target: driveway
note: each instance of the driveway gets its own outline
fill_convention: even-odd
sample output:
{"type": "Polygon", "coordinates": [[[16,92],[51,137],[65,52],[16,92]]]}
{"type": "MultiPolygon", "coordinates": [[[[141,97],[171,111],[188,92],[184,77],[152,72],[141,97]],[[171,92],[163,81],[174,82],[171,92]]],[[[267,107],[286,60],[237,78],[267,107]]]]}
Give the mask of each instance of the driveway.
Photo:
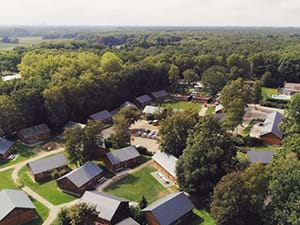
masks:
{"type": "Polygon", "coordinates": [[[136,145],[142,146],[146,148],[147,148],[148,151],[155,153],[159,151],[160,147],[158,143],[157,144],[157,140],[146,138],[132,136],[131,139],[131,144],[135,145],[138,146],[136,145]]]}

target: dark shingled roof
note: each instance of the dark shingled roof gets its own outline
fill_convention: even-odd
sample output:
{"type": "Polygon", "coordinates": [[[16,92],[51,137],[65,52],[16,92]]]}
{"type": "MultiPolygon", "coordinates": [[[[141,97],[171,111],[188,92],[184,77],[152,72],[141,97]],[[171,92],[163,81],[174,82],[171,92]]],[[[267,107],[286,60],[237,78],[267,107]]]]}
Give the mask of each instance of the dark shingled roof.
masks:
{"type": "Polygon", "coordinates": [[[272,160],[274,153],[273,151],[260,151],[253,150],[247,152],[247,154],[248,158],[251,163],[255,163],[260,162],[264,164],[267,164],[272,160]]]}
{"type": "Polygon", "coordinates": [[[33,161],[27,164],[31,170],[33,175],[48,171],[53,170],[60,167],[67,166],[67,160],[64,154],[58,154],[53,156],[52,156],[34,161],[33,161]]]}
{"type": "Polygon", "coordinates": [[[152,98],[150,96],[146,95],[143,95],[136,98],[136,99],[139,103],[144,104],[152,101],[152,98]]]}
{"type": "Polygon", "coordinates": [[[282,121],[283,117],[279,112],[274,112],[269,114],[268,114],[264,122],[264,124],[261,130],[261,132],[260,136],[263,136],[271,133],[272,134],[276,136],[281,139],[283,135],[282,131],[280,130],[279,126],[282,121]]]}
{"type": "Polygon", "coordinates": [[[119,206],[122,202],[126,202],[129,203],[129,201],[125,199],[119,198],[102,193],[95,191],[86,191],[82,197],[80,201],[82,202],[91,204],[96,205],[96,209],[99,213],[98,217],[104,219],[108,221],[112,221],[111,220],[117,211],[119,206]]]}
{"type": "Polygon", "coordinates": [[[20,190],[13,190],[5,189],[0,192],[0,221],[4,219],[7,215],[15,209],[17,208],[24,209],[35,209],[35,207],[34,205],[26,194],[26,193],[20,190]]]}
{"type": "Polygon", "coordinates": [[[94,120],[105,121],[105,120],[113,118],[112,117],[112,115],[106,110],[90,115],[90,117],[94,120]]]}
{"type": "Polygon", "coordinates": [[[112,164],[113,165],[123,162],[128,161],[128,160],[136,158],[140,156],[140,154],[134,146],[129,146],[118,150],[114,150],[106,154],[107,156],[107,157],[112,164]]]}
{"type": "Polygon", "coordinates": [[[140,225],[140,224],[130,217],[126,219],[125,219],[122,221],[116,224],[117,225],[140,225]]]}
{"type": "Polygon", "coordinates": [[[178,193],[173,193],[153,203],[141,211],[148,212],[146,211],[151,211],[160,224],[161,225],[169,225],[173,223],[192,210],[193,210],[194,206],[190,199],[182,192],[176,192],[178,193]]]}
{"type": "Polygon", "coordinates": [[[168,92],[164,90],[160,90],[150,93],[157,99],[167,97],[169,96],[168,92]]]}
{"type": "Polygon", "coordinates": [[[80,167],[72,171],[57,180],[60,180],[64,178],[68,178],[71,182],[79,188],[103,172],[104,171],[93,162],[88,162],[86,163],[80,167]]]}
{"type": "Polygon", "coordinates": [[[14,144],[15,143],[11,141],[4,138],[0,137],[0,155],[5,155],[14,144]]]}
{"type": "Polygon", "coordinates": [[[20,130],[19,133],[20,135],[27,139],[28,138],[30,138],[45,134],[49,133],[51,132],[47,125],[45,124],[42,124],[38,125],[31,127],[20,130]]]}

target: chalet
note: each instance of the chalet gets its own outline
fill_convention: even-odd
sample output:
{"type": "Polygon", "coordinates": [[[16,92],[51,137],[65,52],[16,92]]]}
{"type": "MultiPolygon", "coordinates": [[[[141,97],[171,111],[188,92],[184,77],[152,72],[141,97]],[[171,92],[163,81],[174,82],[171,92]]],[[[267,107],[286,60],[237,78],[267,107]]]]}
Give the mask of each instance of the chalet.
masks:
{"type": "Polygon", "coordinates": [[[272,151],[252,151],[252,150],[247,152],[247,156],[250,162],[253,163],[257,163],[259,162],[263,164],[268,164],[273,158],[274,152],[272,151]]]}
{"type": "Polygon", "coordinates": [[[129,146],[118,150],[114,150],[106,154],[106,159],[105,161],[108,167],[116,171],[119,171],[126,168],[135,166],[138,162],[140,158],[141,155],[140,154],[134,146],[129,146]]]}
{"type": "Polygon", "coordinates": [[[267,115],[266,120],[265,118],[264,124],[261,130],[260,137],[262,141],[266,144],[273,145],[279,145],[281,144],[281,140],[283,136],[283,134],[279,126],[282,121],[283,117],[279,112],[274,112],[272,113],[267,115]]]}
{"type": "Polygon", "coordinates": [[[220,113],[224,113],[224,106],[220,104],[218,104],[215,108],[215,112],[216,114],[220,113]]]}
{"type": "Polygon", "coordinates": [[[104,123],[111,123],[112,121],[112,117],[111,113],[106,110],[90,115],[90,118],[96,121],[100,121],[104,123]]]}
{"type": "Polygon", "coordinates": [[[106,180],[103,176],[103,170],[94,163],[92,162],[88,162],[86,163],[80,167],[68,173],[62,177],[58,179],[57,180],[58,187],[64,191],[64,192],[72,194],[77,196],[81,196],[86,190],[93,190],[97,184],[106,180]]]}
{"type": "Polygon", "coordinates": [[[153,100],[150,96],[145,94],[145,95],[140,96],[136,98],[136,101],[139,106],[142,107],[148,104],[150,104],[154,101],[153,100]]]}
{"type": "MultiPolygon", "coordinates": [[[[175,224],[179,221],[189,221],[192,214],[192,210],[194,209],[194,206],[190,199],[182,192],[176,192],[178,193],[173,193],[153,203],[141,211],[145,212],[145,217],[149,225],[168,225],[175,224]]],[[[187,224],[186,222],[181,224],[187,224]]]]}
{"type": "Polygon", "coordinates": [[[140,224],[130,217],[127,218],[120,222],[115,225],[140,225],[140,224]]]}
{"type": "Polygon", "coordinates": [[[125,108],[130,108],[138,110],[138,108],[134,103],[127,101],[125,102],[119,106],[119,107],[109,113],[111,113],[113,115],[117,114],[118,112],[125,108]]]}
{"type": "Polygon", "coordinates": [[[129,217],[129,202],[128,200],[115,197],[105,194],[94,191],[86,191],[82,197],[80,201],[86,203],[91,204],[96,206],[96,209],[99,214],[98,215],[97,223],[101,224],[102,225],[114,225],[120,222],[129,217]]]}
{"type": "Polygon", "coordinates": [[[154,99],[158,101],[162,101],[170,97],[169,96],[169,95],[167,91],[163,90],[160,90],[156,91],[151,93],[151,94],[154,98],[154,99]]]}
{"type": "Polygon", "coordinates": [[[300,91],[300,83],[293,83],[285,82],[284,86],[282,90],[282,94],[285,95],[291,96],[292,95],[296,93],[299,93],[300,91]]]}
{"type": "Polygon", "coordinates": [[[31,144],[35,143],[39,141],[42,141],[49,138],[50,136],[51,131],[50,130],[46,124],[41,124],[35,126],[23,129],[19,131],[19,136],[20,140],[27,144],[31,144]]]}
{"type": "Polygon", "coordinates": [[[179,159],[174,156],[163,152],[158,152],[153,156],[152,160],[153,158],[155,168],[156,168],[165,176],[173,182],[175,183],[176,181],[176,164],[178,160],[179,159]]]}
{"type": "Polygon", "coordinates": [[[14,144],[15,143],[11,141],[4,138],[0,137],[0,160],[6,160],[11,153],[13,152],[14,148],[13,149],[14,144]]]}
{"type": "Polygon", "coordinates": [[[36,211],[36,208],[28,196],[23,191],[19,190],[13,190],[5,189],[0,192],[0,225],[19,225],[27,223],[34,220],[38,218],[36,211]]]}
{"type": "Polygon", "coordinates": [[[31,173],[34,178],[35,181],[40,182],[48,180],[53,178],[54,176],[53,172],[54,173],[55,171],[59,171],[60,174],[65,174],[69,171],[68,166],[67,160],[64,154],[59,154],[45,158],[33,161],[27,164],[31,173]]]}

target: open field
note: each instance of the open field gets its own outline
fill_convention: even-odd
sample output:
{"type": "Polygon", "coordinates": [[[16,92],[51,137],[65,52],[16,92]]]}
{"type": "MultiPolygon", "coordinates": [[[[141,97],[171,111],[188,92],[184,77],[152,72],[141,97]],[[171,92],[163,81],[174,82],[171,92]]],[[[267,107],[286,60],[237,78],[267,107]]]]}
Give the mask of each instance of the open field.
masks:
{"type": "Polygon", "coordinates": [[[0,42],[0,51],[6,50],[10,50],[16,47],[27,47],[32,46],[32,45],[41,43],[46,42],[53,42],[62,41],[71,40],[69,39],[59,39],[47,40],[43,40],[42,37],[34,36],[36,37],[19,37],[19,43],[11,43],[13,44],[8,43],[4,43],[0,42]]]}
{"type": "Polygon", "coordinates": [[[202,107],[202,104],[197,102],[178,101],[173,101],[165,103],[164,104],[163,102],[162,107],[176,109],[180,109],[184,110],[193,109],[197,111],[200,111],[202,107]]]}
{"type": "Polygon", "coordinates": [[[0,173],[0,190],[5,189],[12,189],[16,188],[16,186],[13,180],[12,179],[12,174],[13,170],[7,170],[5,171],[0,173]]]}
{"type": "Polygon", "coordinates": [[[19,175],[19,181],[23,184],[27,186],[50,202],[51,203],[55,205],[57,205],[69,202],[76,199],[76,198],[61,191],[58,188],[55,180],[50,181],[45,183],[37,183],[32,180],[28,173],[28,169],[25,165],[20,171],[18,175],[19,175]]]}
{"type": "Polygon", "coordinates": [[[104,192],[120,197],[128,199],[131,201],[139,202],[144,194],[148,202],[151,203],[166,195],[170,193],[170,191],[164,188],[151,174],[153,172],[157,170],[151,166],[147,166],[137,171],[122,178],[111,185],[104,189],[104,192]]]}

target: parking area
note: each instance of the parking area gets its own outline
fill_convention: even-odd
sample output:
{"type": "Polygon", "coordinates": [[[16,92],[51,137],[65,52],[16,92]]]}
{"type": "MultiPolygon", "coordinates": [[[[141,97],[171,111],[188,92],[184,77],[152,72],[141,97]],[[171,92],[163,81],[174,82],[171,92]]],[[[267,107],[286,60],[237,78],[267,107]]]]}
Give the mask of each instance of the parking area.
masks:
{"type": "Polygon", "coordinates": [[[154,153],[158,152],[160,147],[159,146],[159,145],[156,140],[152,139],[144,138],[140,137],[136,137],[132,136],[131,139],[131,144],[137,146],[142,146],[146,148],[147,148],[147,150],[153,153],[154,153]]]}

